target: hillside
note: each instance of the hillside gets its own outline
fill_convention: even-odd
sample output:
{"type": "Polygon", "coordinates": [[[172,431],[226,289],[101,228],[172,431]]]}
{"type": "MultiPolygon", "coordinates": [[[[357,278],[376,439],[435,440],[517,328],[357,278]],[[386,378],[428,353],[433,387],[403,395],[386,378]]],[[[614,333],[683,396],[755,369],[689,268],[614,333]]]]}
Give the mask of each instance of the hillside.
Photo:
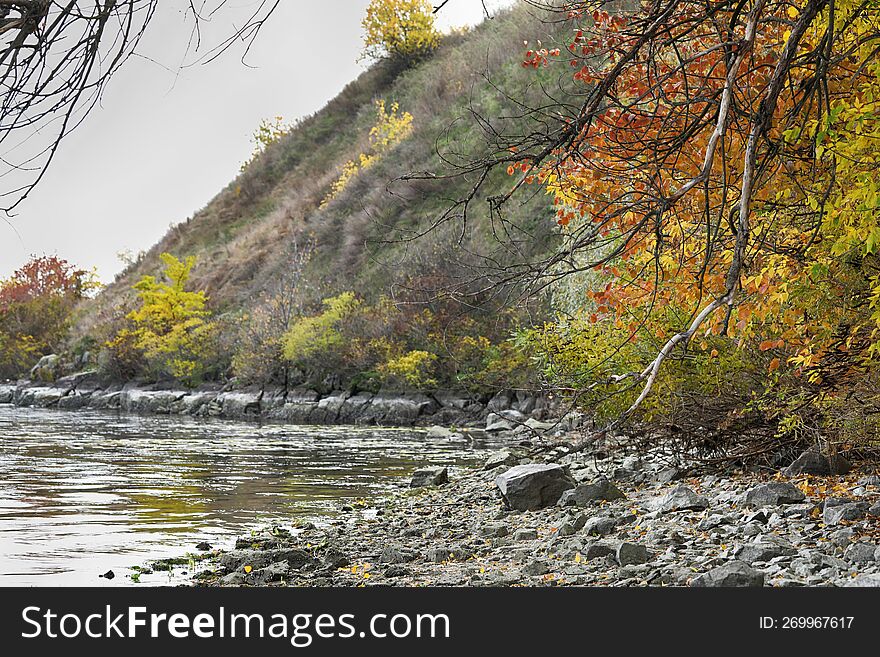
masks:
{"type": "MultiPolygon", "coordinates": [[[[513,242],[495,237],[504,227],[490,217],[484,198],[470,208],[466,223],[454,217],[418,239],[409,239],[425,230],[474,184],[468,175],[404,182],[396,179],[412,172],[456,173],[455,164],[486,153],[486,132],[513,133],[521,129],[520,103],[540,102],[549,87],[558,98],[565,79],[522,67],[519,47],[525,40],[548,39],[549,29],[527,6],[518,5],[469,31],[446,36],[438,49],[418,65],[403,69],[388,60],[374,64],[317,113],[297,122],[294,128],[270,145],[204,208],[174,227],[98,295],[81,306],[72,330],[74,344],[96,345],[111,338],[136,299],[132,286],[145,275],[161,275],[160,253],[196,258],[189,287],[205,291],[213,314],[238,324],[291,268],[291,254],[311,250],[297,287],[297,305],[303,312],[319,310],[321,300],[349,290],[369,304],[386,297],[400,304],[426,305],[445,317],[472,317],[490,327],[482,332],[503,340],[517,320],[505,311],[499,321],[498,308],[517,291],[497,286],[475,298],[471,292],[487,287],[479,266],[490,258],[511,262],[545,253],[553,238],[553,223],[548,196],[538,193],[508,209],[504,220],[524,232],[513,242]],[[345,163],[368,151],[376,100],[394,103],[413,116],[412,133],[372,166],[359,172],[330,203],[322,204],[345,163]],[[436,307],[438,292],[444,299],[442,312],[436,307]],[[451,301],[453,294],[464,303],[451,301]]],[[[483,197],[505,192],[512,182],[503,172],[485,183],[483,197]]],[[[520,305],[515,315],[542,310],[520,305]]]]}

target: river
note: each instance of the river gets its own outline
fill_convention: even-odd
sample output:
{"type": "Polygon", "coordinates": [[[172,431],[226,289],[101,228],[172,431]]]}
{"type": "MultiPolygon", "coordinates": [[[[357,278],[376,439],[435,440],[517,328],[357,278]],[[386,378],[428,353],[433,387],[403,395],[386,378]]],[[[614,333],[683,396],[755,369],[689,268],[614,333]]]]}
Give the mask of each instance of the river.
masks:
{"type": "Polygon", "coordinates": [[[141,417],[93,412],[69,412],[0,406],[0,586],[93,586],[176,583],[167,572],[139,576],[133,568],[148,560],[196,552],[195,545],[205,540],[215,547],[228,547],[235,537],[271,523],[289,527],[292,521],[308,519],[319,523],[333,517],[346,501],[367,500],[405,485],[410,472],[428,463],[462,467],[479,462],[491,446],[488,442],[427,438],[424,431],[406,429],[264,425],[160,416],[141,417]],[[115,573],[113,580],[97,577],[110,569],[115,573]]]}

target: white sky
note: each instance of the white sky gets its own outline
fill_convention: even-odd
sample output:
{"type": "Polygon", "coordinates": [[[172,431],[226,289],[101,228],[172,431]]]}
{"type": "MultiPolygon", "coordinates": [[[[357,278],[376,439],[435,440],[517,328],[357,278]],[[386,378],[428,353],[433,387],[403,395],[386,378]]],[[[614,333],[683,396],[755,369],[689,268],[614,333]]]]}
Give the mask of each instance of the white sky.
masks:
{"type": "MultiPolygon", "coordinates": [[[[206,65],[180,69],[188,34],[176,3],[160,3],[160,9],[139,50],[151,59],[133,57],[109,84],[102,103],[64,143],[43,181],[19,209],[10,226],[0,222],[0,279],[9,275],[33,254],[56,254],[86,269],[95,266],[105,282],[123,267],[116,254],[150,248],[171,226],[196,212],[237,175],[239,167],[252,151],[251,135],[261,119],[281,114],[287,121],[317,111],[367,66],[356,61],[362,48],[361,20],[369,0],[284,0],[266,25],[246,61],[252,68],[242,65],[237,51],[206,65]]],[[[441,28],[478,23],[484,15],[480,0],[450,0],[437,17],[441,28]]],[[[488,0],[489,10],[511,4],[512,0],[488,0]]],[[[218,36],[230,27],[218,19],[212,28],[218,36]]]]}

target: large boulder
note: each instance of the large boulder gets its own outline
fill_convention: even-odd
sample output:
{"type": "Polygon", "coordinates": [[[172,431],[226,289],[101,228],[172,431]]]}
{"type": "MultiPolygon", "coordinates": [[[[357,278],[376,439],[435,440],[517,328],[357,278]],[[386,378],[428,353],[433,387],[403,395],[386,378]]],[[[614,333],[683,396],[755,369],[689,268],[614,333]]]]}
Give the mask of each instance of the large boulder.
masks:
{"type": "Polygon", "coordinates": [[[518,510],[533,510],[555,505],[566,490],[575,488],[576,484],[564,467],[558,464],[527,464],[516,466],[497,476],[495,481],[506,503],[510,508],[518,510]]]}
{"type": "Polygon", "coordinates": [[[805,500],[805,496],[803,492],[791,483],[785,482],[769,482],[757,486],[747,491],[744,497],[744,501],[745,505],[755,507],[770,506],[774,506],[782,504],[795,504],[805,500]]]}
{"type": "Polygon", "coordinates": [[[743,561],[733,560],[698,576],[692,579],[690,585],[694,587],[760,587],[764,585],[764,574],[753,568],[743,561]]]}
{"type": "Polygon", "coordinates": [[[853,467],[843,456],[835,455],[830,458],[823,454],[815,445],[805,451],[783,471],[787,476],[812,475],[840,475],[848,473],[853,467]]]}

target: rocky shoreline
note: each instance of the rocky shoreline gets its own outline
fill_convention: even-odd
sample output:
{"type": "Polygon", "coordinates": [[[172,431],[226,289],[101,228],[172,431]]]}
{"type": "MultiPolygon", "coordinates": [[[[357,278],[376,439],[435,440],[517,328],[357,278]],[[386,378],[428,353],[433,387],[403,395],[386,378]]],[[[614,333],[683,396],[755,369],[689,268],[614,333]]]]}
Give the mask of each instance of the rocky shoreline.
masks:
{"type": "MultiPolygon", "coordinates": [[[[229,586],[746,586],[880,586],[880,478],[867,466],[844,475],[829,475],[829,462],[816,453],[807,452],[784,473],[769,476],[739,471],[690,477],[661,454],[606,456],[604,452],[568,454],[568,448],[559,446],[538,459],[529,458],[525,442],[492,454],[483,469],[448,473],[444,468],[419,471],[401,492],[363,507],[343,506],[338,517],[320,525],[274,527],[237,539],[234,550],[222,551],[201,544],[199,555],[178,561],[200,564],[188,573],[194,584],[229,586]]],[[[153,565],[164,570],[175,567],[166,562],[153,565]]]]}
{"type": "Polygon", "coordinates": [[[425,426],[436,425],[483,428],[488,431],[505,431],[523,424],[538,429],[549,425],[544,422],[553,412],[553,405],[543,397],[517,392],[503,391],[487,399],[458,392],[438,391],[431,394],[411,393],[354,393],[336,390],[325,394],[307,388],[257,387],[238,389],[216,386],[206,386],[190,391],[154,385],[102,381],[95,373],[84,373],[61,378],[51,384],[27,380],[0,384],[0,403],[26,407],[80,410],[116,411],[135,414],[184,415],[232,420],[252,420],[295,424],[324,425],[342,424],[396,426],[425,426]]]}

